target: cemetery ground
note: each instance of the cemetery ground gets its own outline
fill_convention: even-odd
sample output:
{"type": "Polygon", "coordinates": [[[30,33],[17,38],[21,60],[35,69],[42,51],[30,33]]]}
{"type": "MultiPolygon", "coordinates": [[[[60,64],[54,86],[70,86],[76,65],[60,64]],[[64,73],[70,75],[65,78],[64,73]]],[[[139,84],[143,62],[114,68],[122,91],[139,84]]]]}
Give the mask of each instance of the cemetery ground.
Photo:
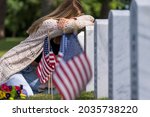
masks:
{"type": "MultiPolygon", "coordinates": [[[[24,38],[22,37],[18,38],[8,38],[1,40],[0,41],[0,57],[10,49],[21,42],[24,38]]],[[[44,94],[41,93],[37,94],[36,94],[27,98],[27,100],[52,100],[52,95],[48,94],[44,94]]],[[[80,96],[80,97],[77,98],[77,100],[94,100],[97,98],[94,96],[94,92],[92,91],[88,91],[90,92],[82,92],[80,96]]],[[[53,96],[54,101],[55,100],[59,100],[61,99],[60,95],[57,94],[53,96]]],[[[108,99],[104,97],[105,98],[99,98],[102,100],[108,99]]]]}

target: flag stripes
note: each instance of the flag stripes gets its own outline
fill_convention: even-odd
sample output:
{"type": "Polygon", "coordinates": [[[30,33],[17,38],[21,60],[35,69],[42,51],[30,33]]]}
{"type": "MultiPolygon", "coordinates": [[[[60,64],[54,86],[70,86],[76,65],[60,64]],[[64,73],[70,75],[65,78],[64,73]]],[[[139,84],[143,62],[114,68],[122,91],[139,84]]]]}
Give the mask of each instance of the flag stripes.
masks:
{"type": "Polygon", "coordinates": [[[80,77],[79,73],[74,64],[73,61],[69,61],[67,64],[69,69],[71,70],[71,74],[72,73],[74,77],[72,78],[75,78],[77,84],[79,88],[79,91],[81,91],[85,88],[82,87],[84,86],[80,77]]]}
{"type": "Polygon", "coordinates": [[[80,92],[84,90],[85,89],[87,84],[90,80],[92,76],[92,73],[90,65],[85,53],[81,53],[80,55],[74,57],[68,61],[66,62],[63,60],[61,60],[60,64],[56,68],[53,74],[53,81],[55,85],[58,89],[58,90],[63,97],[63,98],[68,100],[71,99],[75,99],[78,95],[79,97],[80,92]]]}
{"type": "Polygon", "coordinates": [[[52,51],[51,49],[49,57],[48,60],[49,58],[48,63],[53,66],[53,71],[54,69],[56,64],[56,60],[57,60],[56,56],[52,51]]]}
{"type": "Polygon", "coordinates": [[[79,96],[82,91],[85,90],[87,84],[88,84],[92,77],[92,72],[90,64],[86,55],[83,51],[84,50],[80,50],[79,46],[75,40],[76,39],[77,41],[77,37],[76,36],[72,37],[70,37],[71,40],[67,39],[68,37],[64,34],[62,38],[61,44],[59,52],[57,56],[52,52],[52,48],[50,49],[49,41],[48,37],[46,38],[45,39],[43,48],[43,55],[39,64],[37,68],[37,73],[40,79],[41,84],[42,83],[46,83],[49,79],[51,74],[53,75],[52,77],[52,81],[64,99],[68,100],[72,99],[72,100],[79,96]],[[63,59],[64,54],[66,50],[68,51],[67,44],[72,44],[66,41],[69,40],[69,42],[75,43],[77,44],[70,49],[76,48],[75,47],[76,45],[77,49],[74,53],[71,53],[71,57],[69,56],[70,57],[69,60],[64,57],[64,59],[63,59]],[[66,59],[66,61],[64,60],[65,59],[66,59]]]}
{"type": "Polygon", "coordinates": [[[40,82],[42,83],[46,83],[46,81],[48,81],[50,73],[53,71],[54,71],[54,65],[51,65],[49,62],[49,65],[47,61],[49,61],[48,57],[49,59],[49,55],[45,56],[43,55],[41,60],[37,68],[37,72],[39,79],[40,77],[40,82]]]}
{"type": "Polygon", "coordinates": [[[60,63],[60,72],[62,69],[62,73],[64,77],[63,79],[66,81],[67,85],[68,85],[73,88],[70,88],[72,94],[71,95],[72,98],[76,97],[74,96],[76,95],[73,95],[78,93],[75,86],[72,81],[71,79],[74,77],[70,77],[71,75],[69,77],[69,71],[66,67],[65,63],[63,61],[61,65],[60,63]],[[66,70],[65,71],[65,69],[66,69],[66,70]]]}
{"type": "Polygon", "coordinates": [[[49,79],[52,71],[54,71],[56,63],[56,58],[55,54],[51,51],[53,50],[50,50],[49,40],[47,36],[44,41],[43,51],[43,55],[42,56],[41,61],[40,61],[36,71],[39,78],[40,78],[40,82],[42,83],[46,83],[49,79]]]}

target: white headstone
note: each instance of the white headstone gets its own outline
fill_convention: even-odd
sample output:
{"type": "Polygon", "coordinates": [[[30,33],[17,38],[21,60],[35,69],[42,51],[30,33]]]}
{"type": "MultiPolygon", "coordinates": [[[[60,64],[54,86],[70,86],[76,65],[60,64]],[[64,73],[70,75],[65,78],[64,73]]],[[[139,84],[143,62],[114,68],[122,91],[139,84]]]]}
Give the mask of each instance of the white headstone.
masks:
{"type": "Polygon", "coordinates": [[[91,81],[89,83],[86,88],[86,91],[94,91],[94,26],[87,26],[85,30],[86,37],[85,35],[86,39],[85,37],[85,47],[86,53],[89,59],[90,63],[92,67],[93,76],[91,81]]]}
{"type": "Polygon", "coordinates": [[[130,18],[131,24],[131,85],[131,95],[132,99],[150,99],[150,0],[133,0],[132,4],[131,5],[131,20],[130,18]]]}
{"type": "Polygon", "coordinates": [[[95,85],[95,93],[97,98],[108,98],[108,20],[96,20],[95,23],[94,37],[95,41],[94,46],[94,59],[95,61],[94,66],[95,70],[94,68],[95,85]]]}
{"type": "Polygon", "coordinates": [[[130,85],[130,46],[129,21],[129,11],[123,10],[125,11],[115,10],[111,10],[109,14],[109,98],[112,99],[123,99],[128,100],[126,99],[131,99],[131,97],[130,92],[131,94],[130,85]]]}
{"type": "Polygon", "coordinates": [[[82,31],[78,34],[78,39],[80,44],[83,49],[85,49],[85,33],[86,32],[82,31]]]}

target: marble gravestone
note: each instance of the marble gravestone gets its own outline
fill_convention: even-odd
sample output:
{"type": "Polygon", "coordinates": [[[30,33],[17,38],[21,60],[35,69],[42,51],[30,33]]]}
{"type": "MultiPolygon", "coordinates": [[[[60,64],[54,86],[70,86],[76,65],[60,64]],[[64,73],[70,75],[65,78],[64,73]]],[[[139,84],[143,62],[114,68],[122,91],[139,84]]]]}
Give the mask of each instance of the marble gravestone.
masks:
{"type": "Polygon", "coordinates": [[[80,44],[84,51],[85,49],[85,33],[86,32],[82,31],[78,34],[78,39],[80,44]]]}
{"type": "Polygon", "coordinates": [[[131,26],[131,87],[131,99],[137,99],[146,100],[150,100],[150,0],[133,0],[132,2],[130,12],[131,10],[131,16],[130,20],[131,26]]]}
{"type": "MultiPolygon", "coordinates": [[[[91,65],[93,74],[94,74],[94,30],[94,26],[87,26],[85,29],[85,50],[91,65]]],[[[94,75],[93,75],[92,79],[89,83],[86,88],[86,91],[94,91],[94,75]]]]}
{"type": "Polygon", "coordinates": [[[94,82],[95,89],[94,87],[95,91],[96,98],[108,98],[108,22],[107,18],[106,20],[103,20],[99,19],[95,21],[94,38],[95,42],[94,40],[94,61],[95,59],[94,66],[94,71],[95,83],[94,82]]]}
{"type": "Polygon", "coordinates": [[[118,10],[111,10],[109,14],[109,54],[108,56],[109,60],[109,97],[110,99],[119,100],[126,100],[131,99],[130,75],[130,46],[129,21],[129,11],[125,10],[124,11],[118,10]]]}

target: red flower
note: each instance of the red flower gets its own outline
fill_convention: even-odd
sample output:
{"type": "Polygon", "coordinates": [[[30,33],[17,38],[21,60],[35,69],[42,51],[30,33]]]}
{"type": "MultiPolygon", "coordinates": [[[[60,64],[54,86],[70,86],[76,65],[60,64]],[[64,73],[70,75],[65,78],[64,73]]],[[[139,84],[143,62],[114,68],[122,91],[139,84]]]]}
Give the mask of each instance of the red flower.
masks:
{"type": "Polygon", "coordinates": [[[15,86],[15,90],[18,91],[22,90],[21,89],[19,86],[15,86]]]}
{"type": "Polygon", "coordinates": [[[2,84],[1,89],[3,91],[10,92],[10,89],[9,88],[6,84],[2,84]]]}

